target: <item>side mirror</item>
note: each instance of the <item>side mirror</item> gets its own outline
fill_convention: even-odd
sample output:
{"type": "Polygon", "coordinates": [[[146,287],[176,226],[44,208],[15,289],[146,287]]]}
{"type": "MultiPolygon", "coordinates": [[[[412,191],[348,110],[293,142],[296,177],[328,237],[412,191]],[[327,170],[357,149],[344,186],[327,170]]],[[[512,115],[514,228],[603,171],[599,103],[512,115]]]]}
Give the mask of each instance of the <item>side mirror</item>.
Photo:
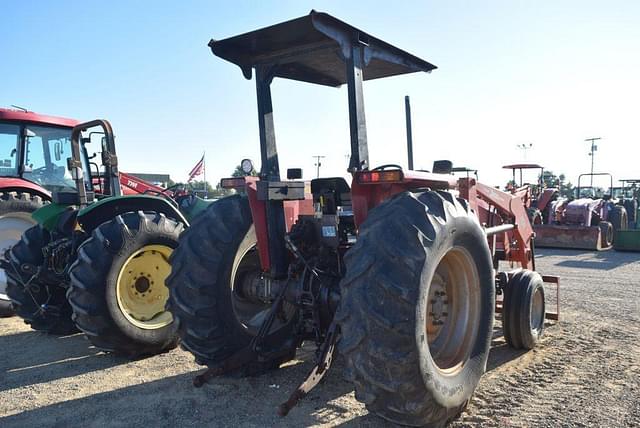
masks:
{"type": "Polygon", "coordinates": [[[287,179],[290,180],[301,179],[302,177],[302,169],[300,168],[291,168],[287,169],[287,179]]]}

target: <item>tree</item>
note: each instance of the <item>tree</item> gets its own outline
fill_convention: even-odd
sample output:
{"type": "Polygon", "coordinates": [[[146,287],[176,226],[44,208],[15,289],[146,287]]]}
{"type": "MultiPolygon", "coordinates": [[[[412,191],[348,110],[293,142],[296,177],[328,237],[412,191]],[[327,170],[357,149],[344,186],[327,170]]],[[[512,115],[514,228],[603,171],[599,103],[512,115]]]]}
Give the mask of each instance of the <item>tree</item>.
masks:
{"type": "MultiPolygon", "coordinates": [[[[559,187],[560,183],[560,181],[559,176],[556,176],[553,172],[549,170],[545,170],[542,175],[542,181],[544,185],[544,187],[550,188],[551,187],[559,187]]],[[[559,175],[563,176],[565,175],[561,174],[559,175]]]]}
{"type": "Polygon", "coordinates": [[[560,190],[560,195],[567,198],[571,198],[575,197],[575,189],[571,182],[569,181],[567,182],[562,184],[560,190]]]}

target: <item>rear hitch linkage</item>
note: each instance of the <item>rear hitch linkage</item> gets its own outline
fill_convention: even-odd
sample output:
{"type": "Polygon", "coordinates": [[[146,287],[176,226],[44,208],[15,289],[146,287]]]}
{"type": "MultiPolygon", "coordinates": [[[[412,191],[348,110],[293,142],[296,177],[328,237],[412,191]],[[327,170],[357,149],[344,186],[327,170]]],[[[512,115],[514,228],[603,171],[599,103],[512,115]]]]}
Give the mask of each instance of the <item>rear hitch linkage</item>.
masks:
{"type": "MultiPolygon", "coordinates": [[[[200,388],[212,378],[232,372],[253,361],[258,360],[261,354],[261,345],[269,331],[283,303],[286,292],[291,281],[287,280],[280,291],[266,318],[260,328],[257,335],[253,338],[248,346],[229,357],[221,364],[209,368],[203,373],[193,378],[193,386],[200,388]]],[[[332,363],[337,341],[339,337],[339,328],[334,320],[330,326],[316,358],[316,363],[305,379],[290,395],[287,401],[278,406],[278,415],[285,417],[293,407],[311,391],[324,377],[332,363]]],[[[286,236],[285,241],[292,253],[306,265],[315,276],[319,274],[311,267],[290,239],[286,236]]]]}

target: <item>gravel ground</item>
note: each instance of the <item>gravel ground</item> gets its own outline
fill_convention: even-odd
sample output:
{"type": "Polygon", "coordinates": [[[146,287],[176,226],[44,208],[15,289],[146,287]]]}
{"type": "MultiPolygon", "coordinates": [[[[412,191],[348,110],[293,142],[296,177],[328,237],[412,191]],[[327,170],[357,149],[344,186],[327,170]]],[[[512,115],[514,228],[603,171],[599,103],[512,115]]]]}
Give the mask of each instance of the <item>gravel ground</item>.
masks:
{"type": "MultiPolygon", "coordinates": [[[[253,378],[224,377],[213,380],[200,390],[191,385],[192,378],[200,369],[186,352],[178,350],[143,360],[129,361],[98,352],[80,335],[53,337],[30,331],[18,318],[0,319],[0,427],[47,426],[132,426],[142,424],[157,426],[353,426],[380,427],[389,425],[368,412],[354,398],[352,386],[341,379],[340,359],[327,379],[284,419],[275,415],[277,406],[306,374],[310,367],[312,349],[303,350],[296,361],[273,373],[253,378]]],[[[540,347],[528,353],[517,352],[505,346],[498,321],[487,370],[467,410],[452,426],[472,426],[640,426],[640,254],[608,252],[595,253],[565,250],[544,250],[538,255],[537,264],[541,273],[560,275],[562,288],[562,322],[548,326],[540,347]]]]}

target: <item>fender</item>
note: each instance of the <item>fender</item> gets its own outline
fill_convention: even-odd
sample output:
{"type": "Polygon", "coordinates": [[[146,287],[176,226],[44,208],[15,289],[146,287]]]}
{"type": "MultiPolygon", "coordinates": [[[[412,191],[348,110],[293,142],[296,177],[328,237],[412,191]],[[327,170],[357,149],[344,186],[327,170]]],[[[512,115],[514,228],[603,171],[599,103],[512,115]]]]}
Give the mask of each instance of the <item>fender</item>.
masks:
{"type": "Polygon", "coordinates": [[[175,199],[179,206],[180,211],[189,222],[193,220],[196,216],[205,211],[211,203],[215,202],[215,200],[206,200],[199,197],[195,195],[184,195],[178,197],[175,199]]]}
{"type": "Polygon", "coordinates": [[[57,228],[60,219],[64,213],[74,211],[74,208],[68,205],[55,203],[50,203],[38,209],[31,214],[32,218],[45,229],[49,231],[53,231],[57,228]]]}
{"type": "Polygon", "coordinates": [[[180,211],[166,199],[159,197],[144,195],[127,195],[123,196],[106,198],[92,204],[80,210],[77,217],[77,221],[85,232],[90,232],[101,224],[114,218],[118,215],[129,212],[142,211],[149,211],[161,213],[188,226],[189,223],[180,211]]]}
{"type": "Polygon", "coordinates": [[[27,180],[17,177],[13,178],[5,177],[0,177],[0,191],[9,192],[13,191],[33,194],[39,196],[47,201],[51,201],[51,193],[41,186],[37,184],[27,180]]]}

